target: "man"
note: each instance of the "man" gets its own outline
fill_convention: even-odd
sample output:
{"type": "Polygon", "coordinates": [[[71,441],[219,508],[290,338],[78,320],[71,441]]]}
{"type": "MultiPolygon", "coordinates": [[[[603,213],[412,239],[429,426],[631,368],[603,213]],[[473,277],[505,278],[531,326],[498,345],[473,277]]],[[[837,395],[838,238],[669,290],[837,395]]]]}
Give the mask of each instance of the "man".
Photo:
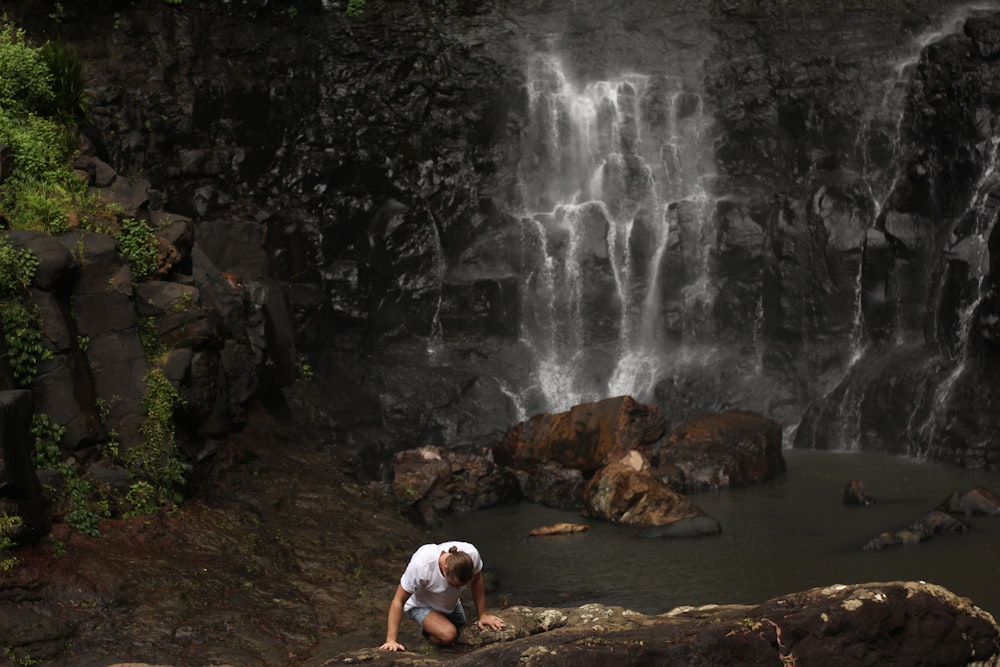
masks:
{"type": "Polygon", "coordinates": [[[442,646],[451,645],[457,638],[459,630],[467,620],[460,598],[461,589],[468,584],[472,593],[478,616],[477,626],[481,629],[487,627],[498,631],[504,628],[504,622],[498,617],[487,613],[484,582],[482,575],[483,563],[477,550],[471,543],[454,541],[441,544],[427,544],[420,547],[413,555],[401,579],[388,611],[386,642],[379,648],[389,651],[406,651],[405,647],[397,641],[399,627],[404,613],[418,623],[432,643],[442,646]]]}

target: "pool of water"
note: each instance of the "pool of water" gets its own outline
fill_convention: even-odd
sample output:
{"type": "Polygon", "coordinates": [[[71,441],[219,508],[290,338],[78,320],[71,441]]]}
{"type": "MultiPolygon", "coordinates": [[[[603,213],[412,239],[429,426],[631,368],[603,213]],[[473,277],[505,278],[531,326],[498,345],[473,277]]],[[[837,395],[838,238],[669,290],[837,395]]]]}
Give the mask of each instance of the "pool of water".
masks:
{"type": "Polygon", "coordinates": [[[941,535],[919,545],[866,552],[859,547],[881,532],[896,530],[914,522],[954,492],[980,485],[1000,491],[1000,472],[975,471],[874,454],[784,450],[789,472],[778,479],[748,488],[691,494],[688,498],[722,523],[720,536],[680,539],[645,539],[636,537],[636,529],[582,517],[577,513],[527,503],[452,516],[433,535],[435,539],[463,539],[477,544],[494,584],[491,595],[526,602],[544,603],[594,601],[625,606],[646,613],[659,613],[677,606],[716,603],[758,603],[775,596],[830,584],[898,580],[923,580],[943,585],[1000,618],[1000,517],[964,517],[972,529],[965,534],[941,535]],[[590,524],[589,532],[562,536],[528,537],[530,528],[561,521],[590,524]],[[849,479],[860,479],[877,502],[866,508],[842,504],[843,489],[849,479]]]}

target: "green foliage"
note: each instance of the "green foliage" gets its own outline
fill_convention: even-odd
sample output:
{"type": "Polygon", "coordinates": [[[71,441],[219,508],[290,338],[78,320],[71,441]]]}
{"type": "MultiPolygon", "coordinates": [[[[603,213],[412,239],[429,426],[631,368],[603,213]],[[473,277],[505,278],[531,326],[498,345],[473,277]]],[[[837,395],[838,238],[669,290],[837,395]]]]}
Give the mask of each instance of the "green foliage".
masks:
{"type": "Polygon", "coordinates": [[[51,74],[40,50],[30,45],[23,29],[16,28],[4,18],[0,22],[0,108],[21,114],[44,108],[51,104],[53,98],[51,74]]]}
{"type": "Polygon", "coordinates": [[[99,536],[99,523],[102,517],[110,516],[108,501],[97,499],[92,484],[80,476],[77,466],[64,456],[60,444],[65,433],[65,427],[52,421],[48,414],[36,413],[33,417],[30,431],[35,438],[34,459],[36,468],[56,471],[60,473],[63,479],[63,486],[59,489],[50,489],[57,510],[63,513],[66,523],[79,533],[92,536],[99,536]]]}
{"type": "MultiPolygon", "coordinates": [[[[173,414],[176,408],[184,404],[183,399],[160,368],[153,368],[145,375],[146,391],[142,403],[145,418],[141,427],[142,442],[124,453],[123,458],[133,471],[133,475],[140,481],[148,482],[155,491],[155,502],[143,501],[143,507],[178,504],[183,500],[181,490],[185,483],[183,465],[174,455],[175,437],[173,414]]],[[[136,499],[141,498],[141,491],[136,491],[136,499]]]]}
{"type": "Polygon", "coordinates": [[[32,418],[30,432],[35,437],[34,460],[36,467],[40,469],[59,470],[65,463],[60,444],[65,433],[65,427],[52,421],[48,414],[42,413],[35,413],[32,418]]]}
{"type": "Polygon", "coordinates": [[[365,12],[366,6],[366,0],[348,0],[348,3],[346,12],[349,17],[354,18],[360,17],[365,12]]]}
{"type": "Polygon", "coordinates": [[[20,667],[30,667],[39,663],[39,661],[30,657],[24,656],[19,656],[13,647],[5,646],[3,648],[3,655],[12,665],[16,665],[20,667]]]}
{"type": "Polygon", "coordinates": [[[101,518],[111,516],[108,501],[95,499],[96,494],[90,481],[75,474],[65,477],[65,486],[62,499],[66,506],[65,520],[73,529],[82,534],[90,536],[96,536],[100,535],[99,526],[101,518]]]}
{"type": "Polygon", "coordinates": [[[126,218],[120,222],[120,230],[115,236],[118,243],[119,250],[129,266],[133,282],[139,281],[152,275],[158,267],[157,262],[158,243],[150,227],[145,222],[132,218],[126,218]]]}
{"type": "Polygon", "coordinates": [[[43,346],[41,321],[36,306],[24,304],[23,299],[39,264],[38,258],[28,248],[16,248],[5,238],[0,238],[0,317],[10,365],[13,375],[21,387],[29,387],[37,374],[39,362],[52,358],[52,352],[43,346]]]}
{"type": "Polygon", "coordinates": [[[83,123],[89,120],[90,112],[90,102],[86,90],[86,80],[82,62],[75,52],[63,43],[48,41],[41,48],[41,55],[51,75],[52,102],[49,110],[52,115],[66,123],[83,123]]]}
{"type": "Polygon", "coordinates": [[[298,361],[297,365],[300,378],[307,381],[313,379],[315,373],[313,368],[309,361],[308,357],[301,353],[298,357],[298,361]]]}
{"type": "Polygon", "coordinates": [[[17,558],[11,555],[10,553],[14,546],[12,536],[21,525],[22,521],[20,517],[8,514],[4,512],[0,512],[0,571],[6,571],[11,569],[17,564],[17,558]]]}
{"type": "Polygon", "coordinates": [[[40,362],[51,359],[53,353],[43,346],[41,322],[37,307],[33,305],[28,306],[17,299],[0,300],[0,319],[2,319],[3,333],[7,348],[8,359],[13,375],[19,386],[25,388],[29,387],[37,375],[40,362]]]}
{"type": "Polygon", "coordinates": [[[138,331],[147,361],[154,363],[164,351],[162,340],[157,327],[155,317],[151,316],[143,316],[139,318],[138,327],[138,331]]]}
{"type": "Polygon", "coordinates": [[[72,187],[72,175],[67,161],[70,149],[68,135],[66,129],[56,121],[33,113],[11,114],[8,109],[0,106],[0,141],[9,145],[13,151],[15,168],[12,177],[20,181],[31,183],[52,181],[66,188],[72,187]]]}
{"type": "Polygon", "coordinates": [[[51,42],[40,48],[31,45],[24,32],[3,20],[0,24],[0,142],[9,145],[13,153],[13,172],[0,189],[0,211],[11,228],[40,230],[56,234],[67,229],[68,211],[85,205],[86,184],[74,177],[69,160],[75,149],[75,136],[67,128],[67,123],[86,119],[88,106],[82,66],[75,54],[64,46],[51,42]]]}
{"type": "Polygon", "coordinates": [[[154,486],[147,481],[141,480],[132,484],[126,495],[126,502],[132,509],[124,515],[127,516],[137,516],[153,514],[159,509],[158,494],[154,486]]]}
{"type": "Polygon", "coordinates": [[[40,263],[36,255],[29,248],[16,248],[4,237],[0,237],[0,298],[20,298],[28,288],[40,263]]]}

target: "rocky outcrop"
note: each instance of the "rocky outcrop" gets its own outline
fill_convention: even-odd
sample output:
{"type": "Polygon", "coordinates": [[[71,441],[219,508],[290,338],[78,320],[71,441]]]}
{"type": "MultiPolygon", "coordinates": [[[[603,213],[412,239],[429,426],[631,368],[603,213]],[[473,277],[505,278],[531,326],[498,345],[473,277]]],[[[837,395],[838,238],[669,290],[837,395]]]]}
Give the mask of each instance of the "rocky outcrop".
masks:
{"type": "Polygon", "coordinates": [[[992,616],[940,586],[919,582],[891,582],[826,586],[775,598],[758,605],[712,605],[698,608],[682,607],[658,616],[649,616],[616,607],[589,605],[568,609],[543,609],[515,607],[498,612],[507,626],[500,633],[467,628],[460,636],[461,656],[426,656],[412,653],[390,654],[373,649],[346,654],[322,663],[326,666],[348,663],[435,665],[525,664],[538,666],[666,664],[743,665],[800,664],[860,666],[885,662],[945,666],[995,663],[1000,657],[1000,630],[992,616]]]}
{"type": "Polygon", "coordinates": [[[521,496],[517,478],[510,471],[495,465],[489,457],[475,454],[461,454],[441,447],[425,446],[414,450],[399,452],[394,456],[392,490],[394,496],[401,505],[410,509],[417,520],[427,526],[436,527],[451,512],[480,509],[516,502],[521,496]]]}
{"type": "Polygon", "coordinates": [[[684,496],[672,490],[646,471],[638,470],[624,462],[614,462],[600,469],[589,482],[584,490],[584,500],[586,509],[589,514],[615,523],[644,528],[642,535],[648,537],[686,537],[719,533],[721,529],[717,520],[708,516],[684,496]]]}
{"type": "Polygon", "coordinates": [[[653,475],[675,490],[684,493],[735,487],[761,482],[784,473],[786,468],[782,451],[782,430],[780,424],[762,415],[746,411],[732,410],[717,414],[705,414],[693,417],[677,427],[653,457],[653,475]]]}
{"type": "Polygon", "coordinates": [[[597,469],[624,456],[630,450],[647,450],[666,433],[667,425],[658,407],[639,404],[629,395],[578,405],[565,412],[553,414],[539,414],[517,425],[508,432],[502,443],[495,448],[494,455],[498,463],[517,469],[528,469],[546,463],[579,470],[586,476],[593,474],[597,469]]]}
{"type": "MultiPolygon", "coordinates": [[[[148,181],[123,178],[95,155],[86,153],[76,162],[80,173],[89,180],[94,195],[118,210],[110,219],[90,221],[90,230],[78,229],[56,236],[34,231],[5,231],[4,237],[13,247],[29,250],[39,261],[28,292],[39,313],[45,356],[38,358],[38,373],[29,386],[33,411],[64,430],[58,444],[66,458],[81,462],[81,474],[91,473],[124,494],[133,480],[170,457],[187,466],[211,452],[205,441],[236,431],[245,424],[247,407],[255,400],[295,381],[298,372],[292,324],[281,289],[260,276],[258,280],[228,280],[194,241],[192,220],[154,208],[155,196],[148,181]],[[157,257],[149,275],[133,276],[118,237],[127,220],[147,228],[157,246],[157,257]],[[150,388],[154,371],[160,372],[178,393],[180,407],[170,422],[173,405],[154,404],[157,399],[150,388]],[[171,435],[153,443],[156,453],[131,454],[151,437],[150,414],[158,411],[171,435]],[[135,463],[148,456],[163,460],[135,463]]],[[[7,468],[12,489],[30,485],[34,470],[27,476],[21,465],[7,468]]],[[[0,370],[5,386],[21,384],[6,363],[0,370]]]]}

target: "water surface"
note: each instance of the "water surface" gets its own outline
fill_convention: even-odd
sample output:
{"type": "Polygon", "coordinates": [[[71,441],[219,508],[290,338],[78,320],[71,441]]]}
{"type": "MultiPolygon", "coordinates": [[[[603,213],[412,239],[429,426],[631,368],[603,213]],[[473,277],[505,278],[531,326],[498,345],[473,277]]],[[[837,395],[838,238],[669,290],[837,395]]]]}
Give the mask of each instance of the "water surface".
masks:
{"type": "Polygon", "coordinates": [[[919,519],[954,491],[982,485],[1000,491],[1000,474],[918,462],[908,459],[871,454],[784,450],[789,472],[777,480],[741,489],[691,494],[691,500],[722,523],[721,535],[701,538],[652,540],[635,537],[636,530],[529,503],[452,516],[435,536],[472,541],[478,546],[495,584],[492,596],[539,603],[595,601],[626,606],[647,613],[659,613],[680,605],[719,603],[759,603],[772,597],[830,584],[898,580],[921,580],[940,584],[961,595],[1000,618],[1000,517],[962,517],[972,527],[966,534],[937,536],[919,545],[864,552],[859,547],[880,532],[897,530],[919,519]],[[592,527],[588,532],[565,536],[527,537],[530,528],[559,521],[586,522],[592,527]],[[842,504],[845,483],[860,478],[877,503],[867,508],[842,504]]]}

